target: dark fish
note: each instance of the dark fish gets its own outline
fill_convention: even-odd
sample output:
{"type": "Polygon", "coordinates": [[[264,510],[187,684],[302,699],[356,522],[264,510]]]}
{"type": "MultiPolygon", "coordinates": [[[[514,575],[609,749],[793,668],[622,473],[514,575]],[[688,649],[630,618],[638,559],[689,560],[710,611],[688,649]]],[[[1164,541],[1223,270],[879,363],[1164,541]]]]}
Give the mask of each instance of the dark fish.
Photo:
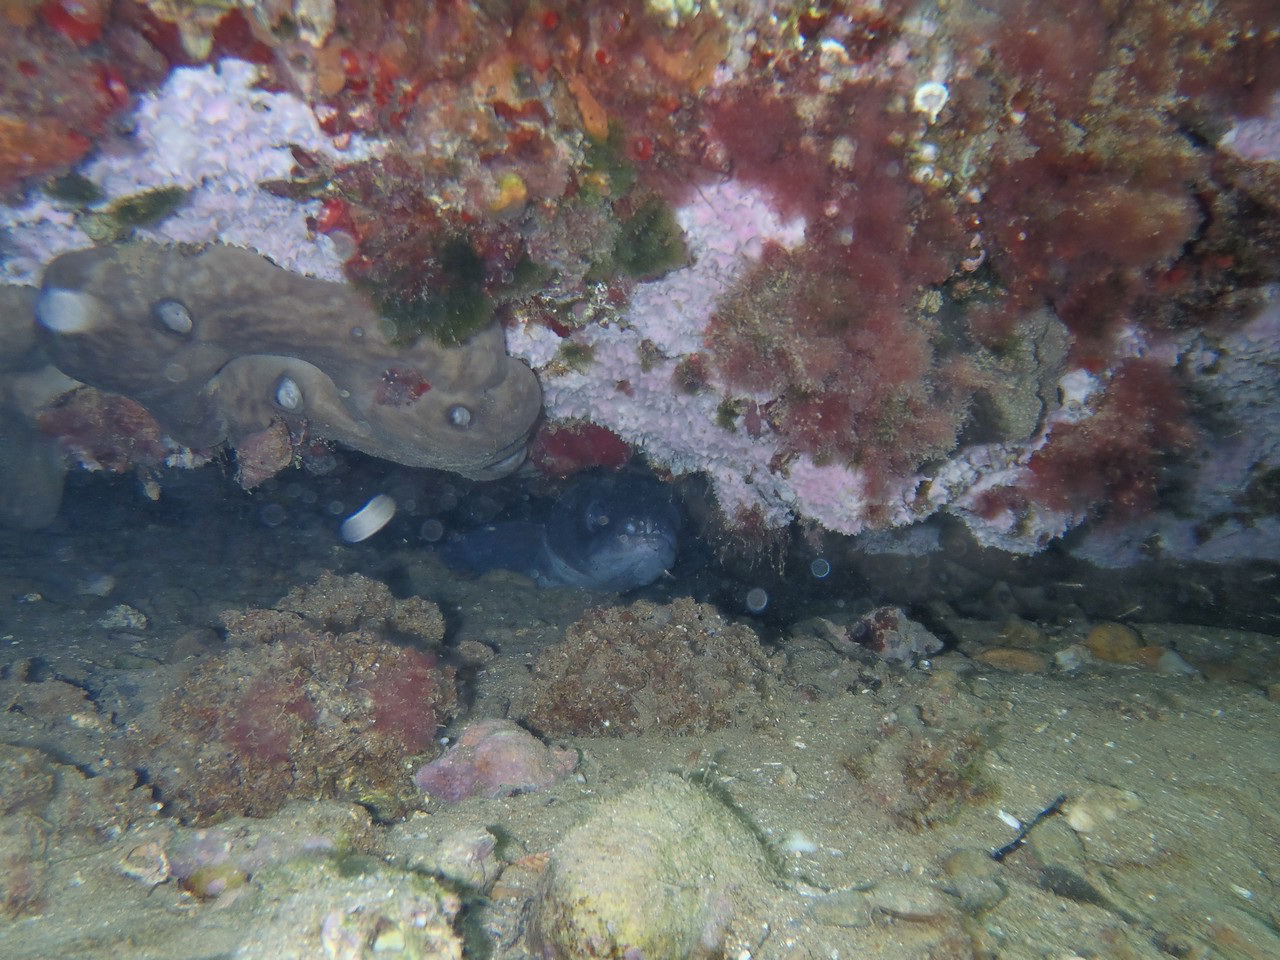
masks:
{"type": "Polygon", "coordinates": [[[680,517],[664,484],[646,476],[594,474],[577,481],[557,500],[546,522],[516,521],[491,524],[469,532],[440,548],[443,561],[455,570],[478,575],[493,569],[511,570],[526,575],[542,587],[575,587],[619,593],[652,583],[675,562],[680,517]]]}

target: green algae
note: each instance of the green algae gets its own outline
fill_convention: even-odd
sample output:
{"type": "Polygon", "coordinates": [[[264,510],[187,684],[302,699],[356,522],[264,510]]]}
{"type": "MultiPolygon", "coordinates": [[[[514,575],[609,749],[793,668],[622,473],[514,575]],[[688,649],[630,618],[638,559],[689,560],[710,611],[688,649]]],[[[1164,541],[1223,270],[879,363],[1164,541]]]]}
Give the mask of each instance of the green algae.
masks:
{"type": "Polygon", "coordinates": [[[641,203],[635,212],[621,222],[621,229],[613,249],[613,258],[618,267],[629,276],[642,280],[653,279],[688,263],[689,257],[682,232],[671,208],[657,197],[650,197],[641,203]]]}
{"type": "Polygon", "coordinates": [[[79,219],[79,226],[96,243],[118,243],[129,239],[136,228],[155,225],[172,215],[186,202],[188,191],[183,187],[172,186],[150,189],[116,199],[103,210],[85,212],[79,219]]]}
{"type": "Polygon", "coordinates": [[[718,427],[729,432],[736,432],[737,421],[742,413],[740,401],[725,397],[720,402],[715,413],[715,422],[718,427]]]}
{"type": "Polygon", "coordinates": [[[609,121],[607,138],[602,139],[588,137],[583,150],[585,164],[588,175],[581,184],[584,199],[599,200],[606,198],[624,196],[635,182],[635,169],[625,158],[625,138],[621,125],[615,121],[609,121]]]}
{"type": "Polygon", "coordinates": [[[553,361],[558,370],[580,372],[588,368],[594,359],[594,351],[591,345],[568,340],[562,343],[553,361]]]}
{"type": "Polygon", "coordinates": [[[79,208],[87,207],[102,201],[104,197],[101,189],[92,181],[80,173],[74,171],[51,179],[45,185],[45,192],[54,199],[79,208]]]}
{"type": "Polygon", "coordinates": [[[396,276],[360,283],[373,298],[381,313],[394,324],[396,341],[408,345],[423,335],[443,345],[458,345],[489,323],[496,305],[485,289],[485,264],[465,238],[455,238],[445,242],[438,256],[438,270],[442,280],[436,289],[423,292],[397,293],[416,284],[399,282],[396,276]]]}

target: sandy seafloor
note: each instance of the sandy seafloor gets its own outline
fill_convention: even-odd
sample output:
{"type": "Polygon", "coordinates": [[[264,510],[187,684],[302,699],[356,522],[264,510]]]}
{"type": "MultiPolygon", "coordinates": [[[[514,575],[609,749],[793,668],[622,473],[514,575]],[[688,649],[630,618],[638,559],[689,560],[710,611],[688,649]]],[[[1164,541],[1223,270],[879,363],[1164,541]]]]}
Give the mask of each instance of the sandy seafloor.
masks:
{"type": "MultiPolygon", "coordinates": [[[[534,657],[589,608],[620,601],[574,591],[536,591],[499,577],[467,583],[450,576],[417,545],[390,540],[345,547],[328,524],[263,526],[243,499],[220,512],[191,504],[144,510],[117,491],[100,506],[76,508],[50,532],[0,534],[0,958],[439,957],[533,957],[524,934],[550,850],[609,799],[678,777],[735,809],[768,851],[765,875],[740,877],[723,911],[724,954],[731,957],[938,960],[974,957],[1024,959],[1280,958],[1280,654],[1274,637],[1206,626],[1137,624],[1145,643],[1177,650],[1193,673],[1100,662],[1079,654],[1088,621],[1042,625],[1032,672],[996,670],[965,654],[996,638],[1003,624],[968,620],[953,624],[960,644],[919,668],[855,661],[841,655],[804,623],[774,640],[786,660],[785,678],[755,721],[695,736],[557,739],[581,753],[578,772],[544,791],[447,805],[431,802],[400,823],[371,824],[363,808],[340,801],[297,803],[264,824],[236,820],[227,828],[246,838],[259,829],[285,836],[344,829],[359,836],[359,857],[309,854],[247,870],[242,887],[202,899],[147,863],[190,832],[107,774],[102,745],[130,737],[128,713],[100,691],[128,689],[136,699],[160,698],[182,664],[217,649],[217,614],[228,607],[266,606],[327,570],[387,579],[440,604],[452,648],[478,640],[495,654],[470,677],[452,733],[476,718],[504,716],[523,695],[534,657]],[[469,887],[457,885],[438,913],[431,854],[479,829],[499,840],[469,887]],[[1067,801],[999,864],[988,855],[1015,835],[1011,817],[1027,820],[1062,794],[1067,801]],[[146,615],[146,626],[103,627],[102,619],[121,603],[146,615]],[[437,941],[394,925],[417,909],[417,931],[441,928],[437,941]],[[920,772],[930,756],[950,757],[953,766],[920,772]],[[339,937],[334,916],[357,933],[339,937]]],[[[611,852],[621,872],[655,854],[638,845],[611,852]]],[[[669,583],[648,594],[658,603],[679,592],[669,583]]]]}

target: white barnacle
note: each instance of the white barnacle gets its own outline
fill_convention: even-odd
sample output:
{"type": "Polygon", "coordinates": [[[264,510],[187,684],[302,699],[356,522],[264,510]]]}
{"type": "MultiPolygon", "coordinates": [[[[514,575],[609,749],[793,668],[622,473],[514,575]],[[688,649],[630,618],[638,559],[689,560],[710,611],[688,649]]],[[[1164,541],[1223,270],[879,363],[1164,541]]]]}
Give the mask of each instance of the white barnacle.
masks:
{"type": "Polygon", "coordinates": [[[949,91],[945,84],[935,81],[928,81],[917,86],[913,95],[913,107],[916,111],[927,115],[929,124],[933,124],[949,100],[949,91]]]}
{"type": "Polygon", "coordinates": [[[304,397],[300,386],[291,377],[285,376],[278,381],[274,395],[276,403],[282,408],[288,411],[295,411],[302,407],[304,397]]]}

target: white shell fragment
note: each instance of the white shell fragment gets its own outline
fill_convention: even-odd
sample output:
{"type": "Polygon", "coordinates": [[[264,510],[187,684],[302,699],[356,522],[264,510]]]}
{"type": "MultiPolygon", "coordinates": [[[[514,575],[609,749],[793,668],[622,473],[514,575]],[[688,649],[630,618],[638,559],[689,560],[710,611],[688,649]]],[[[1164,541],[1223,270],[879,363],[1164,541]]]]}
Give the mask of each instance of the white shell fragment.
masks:
{"type": "Polygon", "coordinates": [[[396,510],[396,502],[391,496],[384,494],[377,494],[364,507],[343,521],[340,532],[343,540],[349,543],[361,542],[379,531],[394,517],[396,510]]]}

